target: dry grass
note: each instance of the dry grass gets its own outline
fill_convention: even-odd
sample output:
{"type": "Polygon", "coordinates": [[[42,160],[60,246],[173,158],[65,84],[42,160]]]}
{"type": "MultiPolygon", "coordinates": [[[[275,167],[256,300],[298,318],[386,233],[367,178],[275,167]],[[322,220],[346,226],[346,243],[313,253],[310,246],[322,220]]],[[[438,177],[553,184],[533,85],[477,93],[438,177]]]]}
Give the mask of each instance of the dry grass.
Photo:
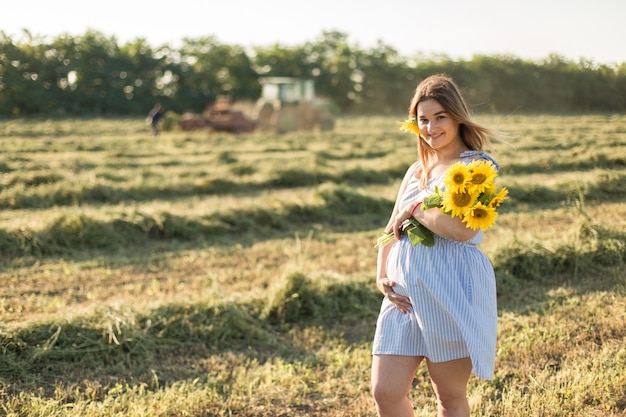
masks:
{"type": "MultiPolygon", "coordinates": [[[[6,120],[1,122],[0,191],[0,323],[0,414],[12,416],[375,416],[369,392],[370,344],[380,299],[373,284],[376,255],[372,245],[387,217],[402,173],[414,157],[413,139],[395,131],[394,118],[340,119],[334,133],[303,133],[278,136],[165,132],[155,140],[140,120],[6,120]]],[[[511,198],[482,246],[497,268],[500,320],[496,373],[494,381],[470,380],[472,415],[519,417],[568,416],[619,416],[626,412],[626,283],[624,278],[626,213],[623,190],[626,185],[626,117],[614,115],[572,116],[534,116],[481,116],[481,120],[510,134],[514,148],[496,143],[496,153],[503,166],[501,182],[511,189],[511,198]]],[[[412,395],[417,416],[433,416],[436,403],[424,369],[417,374],[412,395]]]]}

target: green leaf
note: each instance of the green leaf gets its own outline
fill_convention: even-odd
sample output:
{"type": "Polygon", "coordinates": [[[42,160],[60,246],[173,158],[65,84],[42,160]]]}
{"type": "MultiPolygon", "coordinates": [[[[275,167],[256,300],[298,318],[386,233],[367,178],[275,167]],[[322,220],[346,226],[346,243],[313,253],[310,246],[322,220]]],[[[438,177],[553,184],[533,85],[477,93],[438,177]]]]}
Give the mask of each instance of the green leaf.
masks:
{"type": "Polygon", "coordinates": [[[435,242],[433,233],[427,228],[419,222],[412,220],[411,225],[407,230],[407,234],[413,246],[415,246],[418,244],[422,244],[425,246],[433,246],[435,242]]]}
{"type": "Polygon", "coordinates": [[[424,199],[423,203],[421,207],[422,210],[425,210],[437,207],[440,207],[442,204],[443,194],[441,190],[440,190],[438,186],[435,186],[435,193],[432,194],[424,199]]]}
{"type": "Polygon", "coordinates": [[[394,241],[395,241],[395,237],[393,233],[386,233],[384,231],[378,239],[375,245],[375,248],[380,248],[385,246],[394,241]]]}

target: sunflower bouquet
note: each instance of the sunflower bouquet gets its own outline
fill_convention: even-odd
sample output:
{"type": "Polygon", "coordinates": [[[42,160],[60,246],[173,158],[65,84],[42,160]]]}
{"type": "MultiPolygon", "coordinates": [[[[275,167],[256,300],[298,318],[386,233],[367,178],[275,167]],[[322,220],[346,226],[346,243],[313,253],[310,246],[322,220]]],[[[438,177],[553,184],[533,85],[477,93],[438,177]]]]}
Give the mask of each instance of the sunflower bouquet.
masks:
{"type": "MultiPolygon", "coordinates": [[[[441,212],[454,217],[458,217],[470,228],[474,230],[486,230],[494,224],[498,215],[497,209],[507,196],[508,190],[504,187],[498,189],[495,184],[497,173],[495,166],[489,161],[477,159],[467,164],[460,162],[453,164],[446,172],[443,180],[444,189],[435,186],[435,192],[426,198],[420,206],[421,210],[427,210],[433,208],[440,208],[441,212]]],[[[401,233],[407,235],[413,245],[422,244],[426,246],[434,246],[434,233],[412,217],[406,221],[401,233]]],[[[394,233],[384,233],[377,239],[376,248],[382,247],[394,241],[394,233]]]]}

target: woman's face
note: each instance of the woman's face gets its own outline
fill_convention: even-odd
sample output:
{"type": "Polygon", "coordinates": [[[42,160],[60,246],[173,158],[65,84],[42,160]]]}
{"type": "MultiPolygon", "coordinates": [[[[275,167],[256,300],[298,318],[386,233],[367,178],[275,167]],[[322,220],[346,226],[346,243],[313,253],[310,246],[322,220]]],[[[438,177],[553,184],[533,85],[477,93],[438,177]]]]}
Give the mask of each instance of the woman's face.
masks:
{"type": "Polygon", "coordinates": [[[421,135],[432,149],[436,151],[440,151],[447,147],[457,147],[462,141],[459,132],[459,123],[454,120],[436,100],[432,99],[428,99],[419,103],[417,107],[417,119],[421,135]]]}

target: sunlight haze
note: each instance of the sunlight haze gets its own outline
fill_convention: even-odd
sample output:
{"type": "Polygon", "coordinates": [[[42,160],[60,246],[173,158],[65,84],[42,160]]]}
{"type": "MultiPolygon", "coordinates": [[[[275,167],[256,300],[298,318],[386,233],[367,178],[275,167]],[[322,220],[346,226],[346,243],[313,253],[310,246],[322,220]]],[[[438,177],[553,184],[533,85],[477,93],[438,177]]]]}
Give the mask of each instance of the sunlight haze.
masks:
{"type": "Polygon", "coordinates": [[[0,30],[14,39],[21,37],[22,29],[27,29],[34,36],[54,37],[64,33],[80,35],[91,29],[116,38],[121,44],[141,37],[155,47],[166,44],[177,45],[182,39],[212,36],[222,43],[247,47],[268,46],[276,44],[292,46],[317,41],[325,30],[346,33],[350,44],[366,49],[375,47],[379,41],[394,48],[404,57],[442,55],[455,59],[468,59],[477,54],[491,55],[504,54],[532,60],[540,60],[555,54],[574,60],[584,59],[606,64],[626,62],[626,26],[622,23],[626,12],[626,0],[599,0],[592,2],[577,0],[528,0],[521,2],[494,0],[450,0],[445,3],[391,0],[383,2],[322,0],[299,3],[285,0],[224,2],[179,0],[172,3],[112,0],[95,5],[76,0],[61,2],[32,0],[12,3],[0,16],[0,30]]]}

